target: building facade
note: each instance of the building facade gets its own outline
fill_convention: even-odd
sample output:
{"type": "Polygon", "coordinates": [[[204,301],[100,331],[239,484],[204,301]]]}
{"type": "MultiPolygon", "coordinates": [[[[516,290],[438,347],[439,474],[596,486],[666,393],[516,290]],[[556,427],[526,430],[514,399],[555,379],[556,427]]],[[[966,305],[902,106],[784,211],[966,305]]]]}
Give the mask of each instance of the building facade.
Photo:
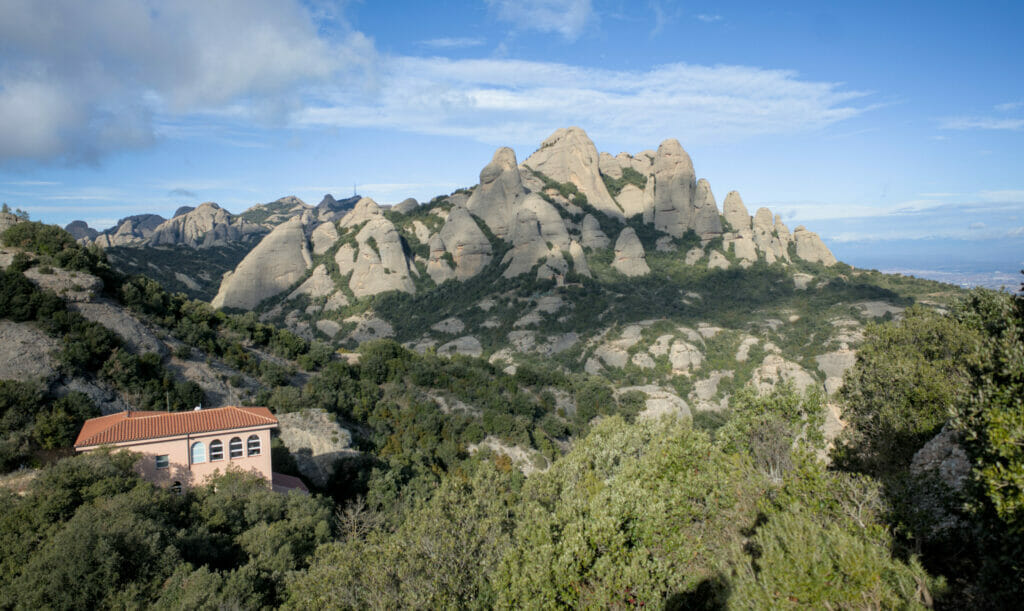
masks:
{"type": "Polygon", "coordinates": [[[278,426],[278,420],[266,407],[230,407],[199,409],[187,412],[149,412],[127,411],[87,420],[75,443],[75,451],[86,452],[105,446],[124,448],[142,455],[135,467],[142,477],[158,485],[182,489],[204,484],[213,474],[226,472],[229,467],[261,476],[270,484],[277,483],[272,469],[270,431],[278,426]]]}

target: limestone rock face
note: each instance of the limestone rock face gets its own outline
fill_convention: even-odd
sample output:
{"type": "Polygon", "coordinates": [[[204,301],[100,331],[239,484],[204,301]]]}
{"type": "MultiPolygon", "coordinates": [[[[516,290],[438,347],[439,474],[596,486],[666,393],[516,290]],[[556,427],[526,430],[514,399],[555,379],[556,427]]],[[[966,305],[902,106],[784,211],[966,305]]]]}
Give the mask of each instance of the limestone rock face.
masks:
{"type": "Polygon", "coordinates": [[[553,206],[538,195],[530,193],[522,202],[523,207],[534,212],[540,226],[541,237],[547,242],[562,250],[567,250],[569,246],[569,236],[561,216],[553,206]]]}
{"type": "Polygon", "coordinates": [[[700,179],[697,184],[696,193],[694,200],[693,218],[691,228],[704,240],[708,240],[722,233],[721,218],[709,182],[705,179],[700,179]]]}
{"type": "Polygon", "coordinates": [[[405,254],[401,238],[395,226],[383,216],[375,216],[356,235],[358,249],[349,286],[357,298],[394,290],[415,293],[415,286],[410,274],[409,261],[405,254]]]}
{"type": "Polygon", "coordinates": [[[692,215],[696,186],[696,180],[691,158],[683,149],[676,139],[665,140],[659,147],[653,163],[653,195],[653,221],[656,229],[663,231],[675,237],[681,237],[692,225],[692,215]]]}
{"type": "Polygon", "coordinates": [[[383,212],[377,203],[372,198],[362,198],[356,204],[353,209],[344,215],[340,220],[338,224],[341,229],[345,229],[357,226],[372,219],[383,216],[383,212]]]}
{"type": "Polygon", "coordinates": [[[336,289],[334,282],[327,271],[325,266],[322,264],[316,267],[311,275],[298,287],[289,295],[289,299],[297,297],[301,295],[306,295],[312,298],[325,297],[334,293],[336,289]]]}
{"type": "Polygon", "coordinates": [[[617,158],[612,156],[608,153],[603,152],[599,154],[599,168],[601,173],[615,179],[621,178],[622,174],[622,168],[617,158]]]}
{"type": "Polygon", "coordinates": [[[155,353],[162,357],[167,356],[167,348],[147,326],[126,310],[104,301],[77,303],[70,304],[70,308],[82,314],[86,319],[100,324],[115,332],[124,339],[126,348],[139,355],[149,352],[155,353]]]}
{"type": "Polygon", "coordinates": [[[819,262],[827,266],[835,265],[837,261],[831,252],[824,244],[816,233],[808,231],[802,226],[798,226],[793,233],[793,237],[796,244],[796,253],[798,257],[806,261],[813,262],[819,262]]]}
{"type": "MultiPolygon", "coordinates": [[[[489,264],[492,258],[492,247],[486,236],[466,209],[460,205],[452,208],[445,223],[438,235],[446,251],[450,253],[456,265],[455,277],[460,280],[465,280],[476,275],[489,264]]],[[[431,254],[432,258],[435,242],[431,240],[431,254]]]]}
{"type": "Polygon", "coordinates": [[[798,392],[802,392],[808,387],[816,384],[815,379],[805,370],[797,364],[786,360],[778,354],[768,354],[757,369],[755,369],[749,384],[754,387],[762,394],[769,392],[780,382],[787,381],[793,383],[794,387],[798,392]]]}
{"type": "Polygon", "coordinates": [[[733,248],[736,257],[745,262],[753,263],[757,261],[757,250],[756,245],[752,238],[752,234],[751,230],[747,229],[739,233],[732,232],[724,235],[724,246],[726,250],[733,248]]]}
{"type": "Polygon", "coordinates": [[[669,358],[674,373],[684,373],[698,370],[703,362],[703,356],[699,349],[694,345],[683,340],[677,340],[671,346],[669,353],[669,358]]]}
{"type": "Polygon", "coordinates": [[[730,264],[728,260],[721,252],[715,250],[710,253],[709,257],[708,268],[711,269],[720,269],[725,270],[729,268],[730,264]]]}
{"type": "Polygon", "coordinates": [[[609,194],[600,175],[600,160],[596,147],[584,131],[577,127],[558,129],[542,143],[541,147],[525,160],[524,165],[562,183],[572,183],[586,196],[589,203],[606,214],[619,218],[623,217],[622,211],[609,194]]]}
{"type": "Polygon", "coordinates": [[[626,184],[622,189],[617,197],[617,201],[622,208],[626,219],[635,215],[644,213],[646,206],[644,191],[632,184],[626,184]]]}
{"type": "Polygon", "coordinates": [[[392,212],[403,214],[407,214],[415,210],[419,205],[418,201],[414,198],[407,198],[398,204],[394,205],[391,209],[392,212]]]}
{"type": "Polygon", "coordinates": [[[506,146],[496,151],[491,161],[480,173],[480,182],[465,205],[468,210],[482,219],[496,236],[505,239],[512,230],[516,212],[516,202],[525,194],[514,151],[506,146]]]}
{"type": "MultiPolygon", "coordinates": [[[[22,219],[15,215],[10,213],[0,212],[0,233],[1,233],[10,227],[22,221],[22,219]]],[[[74,222],[80,222],[79,220],[74,222]]]]}
{"type": "Polygon", "coordinates": [[[570,241],[569,253],[573,260],[573,267],[575,272],[583,276],[591,277],[592,275],[587,262],[583,248],[578,241],[570,241]]]}
{"type": "Polygon", "coordinates": [[[317,485],[325,486],[333,473],[335,464],[339,458],[359,455],[357,451],[351,448],[351,434],[345,429],[339,426],[334,416],[322,409],[310,409],[278,415],[280,439],[295,459],[300,472],[317,485]]]}
{"type": "Polygon", "coordinates": [[[533,210],[523,207],[517,214],[513,230],[510,236],[513,246],[502,261],[503,264],[509,264],[502,276],[509,278],[518,276],[531,270],[542,258],[546,258],[547,262],[538,272],[538,277],[551,277],[553,271],[566,272],[568,267],[558,248],[548,248],[547,244],[541,234],[540,224],[536,214],[533,210]]]}
{"type": "Polygon", "coordinates": [[[615,245],[615,256],[612,266],[626,276],[643,276],[650,272],[642,245],[635,232],[631,227],[626,227],[620,234],[615,245]]]}
{"type": "Polygon", "coordinates": [[[193,248],[205,248],[237,241],[247,236],[266,233],[266,228],[232,215],[213,202],[207,202],[192,210],[164,222],[154,229],[147,241],[152,246],[169,245],[184,245],[193,248]]]}
{"type": "Polygon", "coordinates": [[[305,235],[305,216],[295,217],[276,227],[241,261],[234,271],[225,274],[218,292],[211,304],[216,308],[230,308],[252,309],[263,300],[285,290],[299,279],[311,265],[311,256],[305,235]]]}
{"type": "Polygon", "coordinates": [[[456,273],[445,258],[447,251],[445,243],[439,234],[435,234],[430,238],[429,245],[429,256],[426,268],[428,274],[437,285],[456,277],[456,273]]]}
{"type": "Polygon", "coordinates": [[[312,232],[311,239],[313,246],[313,253],[319,255],[329,250],[338,239],[339,235],[333,222],[325,222],[317,226],[312,232]]]}
{"type": "Polygon", "coordinates": [[[120,220],[115,227],[107,230],[98,235],[94,243],[103,248],[114,246],[123,246],[139,244],[146,240],[165,219],[159,215],[151,214],[144,214],[130,216],[120,220]]]}
{"type": "Polygon", "coordinates": [[[57,369],[55,361],[52,355],[57,353],[60,347],[60,343],[46,334],[32,323],[17,323],[0,318],[0,379],[13,379],[22,380],[35,378],[46,379],[54,376],[57,369]]]}
{"type": "Polygon", "coordinates": [[[734,231],[742,233],[745,229],[747,231],[751,230],[751,218],[747,210],[739,193],[734,190],[727,194],[723,204],[723,215],[734,231]]]}
{"type": "Polygon", "coordinates": [[[704,255],[704,251],[699,247],[693,247],[686,253],[685,258],[685,263],[688,265],[693,265],[702,259],[704,255]]]}
{"type": "MultiPolygon", "coordinates": [[[[85,221],[75,220],[65,226],[65,230],[77,240],[84,240],[89,241],[93,240],[99,235],[98,231],[88,226],[85,221]]],[[[0,232],[7,228],[3,225],[3,221],[0,221],[0,232]]]]}
{"type": "Polygon", "coordinates": [[[356,249],[350,244],[343,244],[338,250],[335,255],[335,261],[338,266],[339,270],[341,276],[345,276],[353,272],[356,253],[356,249]]]}
{"type": "Polygon", "coordinates": [[[600,249],[606,248],[609,244],[610,240],[606,234],[602,231],[599,223],[593,215],[587,214],[582,221],[581,233],[582,237],[582,246],[589,248],[600,249]]]}
{"type": "Polygon", "coordinates": [[[770,264],[780,260],[789,261],[789,252],[775,233],[775,224],[770,210],[762,207],[757,210],[752,222],[753,234],[753,239],[759,251],[764,253],[766,262],[770,264]]]}

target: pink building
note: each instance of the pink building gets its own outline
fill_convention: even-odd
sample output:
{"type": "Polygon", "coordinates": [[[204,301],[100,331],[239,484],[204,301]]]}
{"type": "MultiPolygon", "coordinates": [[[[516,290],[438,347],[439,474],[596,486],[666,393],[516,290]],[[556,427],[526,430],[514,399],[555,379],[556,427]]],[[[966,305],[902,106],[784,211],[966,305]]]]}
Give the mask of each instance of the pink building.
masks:
{"type": "Polygon", "coordinates": [[[272,484],[275,490],[305,489],[300,480],[272,472],[269,432],[278,425],[277,419],[266,407],[228,407],[182,412],[122,412],[86,421],[74,445],[77,452],[85,452],[104,446],[121,447],[143,455],[135,467],[143,477],[159,485],[184,488],[203,484],[212,474],[225,472],[229,466],[258,474],[272,484]]]}

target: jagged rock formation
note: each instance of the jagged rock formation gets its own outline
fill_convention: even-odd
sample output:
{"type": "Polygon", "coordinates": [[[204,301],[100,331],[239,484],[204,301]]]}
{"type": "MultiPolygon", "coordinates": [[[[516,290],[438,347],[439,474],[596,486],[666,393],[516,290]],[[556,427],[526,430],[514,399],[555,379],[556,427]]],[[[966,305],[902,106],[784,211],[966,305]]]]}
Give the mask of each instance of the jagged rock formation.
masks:
{"type": "Polygon", "coordinates": [[[525,194],[514,151],[506,146],[496,151],[490,163],[480,171],[480,184],[473,192],[465,206],[472,213],[482,219],[497,237],[506,238],[511,232],[516,217],[515,204],[525,194]]]}
{"type": "Polygon", "coordinates": [[[798,226],[793,233],[793,238],[796,244],[796,253],[798,257],[804,260],[812,262],[819,262],[827,266],[835,265],[837,261],[831,252],[824,244],[816,233],[811,232],[807,230],[802,226],[798,226]]]}
{"type": "Polygon", "coordinates": [[[538,278],[549,278],[557,274],[563,274],[568,270],[568,266],[557,247],[549,247],[542,236],[540,223],[536,214],[531,208],[519,208],[513,230],[510,236],[513,246],[501,262],[508,265],[502,276],[509,278],[528,272],[544,258],[544,263],[538,271],[538,278]]]}
{"type": "Polygon", "coordinates": [[[234,271],[225,274],[219,291],[211,303],[216,308],[229,308],[252,309],[263,300],[281,292],[299,280],[311,265],[311,256],[305,234],[309,214],[289,220],[278,226],[259,243],[242,261],[234,271]]]}
{"type": "Polygon", "coordinates": [[[695,174],[691,158],[674,138],[663,142],[658,148],[653,165],[653,221],[656,229],[663,231],[675,237],[681,237],[688,229],[692,228],[692,210],[696,186],[695,174]]]}
{"type": "Polygon", "coordinates": [[[411,293],[416,290],[410,272],[410,262],[406,256],[400,235],[394,225],[381,215],[370,219],[356,235],[358,247],[349,286],[356,297],[363,297],[393,290],[397,290],[411,293]]]}
{"type": "Polygon", "coordinates": [[[99,235],[98,231],[90,227],[85,221],[75,220],[64,227],[65,231],[72,235],[76,240],[81,240],[92,241],[99,235]]]}
{"type": "Polygon", "coordinates": [[[354,206],[352,210],[345,214],[338,223],[340,229],[345,229],[357,226],[374,218],[383,216],[383,212],[377,203],[372,198],[361,198],[354,206]]]}
{"type": "Polygon", "coordinates": [[[337,200],[330,194],[325,194],[321,202],[315,207],[317,220],[324,222],[337,220],[352,209],[361,198],[357,195],[352,197],[341,200],[337,200]]]}
{"type": "Polygon", "coordinates": [[[121,246],[141,244],[155,231],[157,227],[165,221],[163,217],[153,214],[142,214],[130,216],[120,220],[114,227],[101,233],[95,238],[94,243],[104,248],[115,246],[121,246]]]}
{"type": "Polygon", "coordinates": [[[737,191],[731,191],[727,194],[723,204],[723,215],[731,227],[733,232],[742,233],[751,230],[751,218],[746,208],[740,195],[737,191]]]}
{"type": "Polygon", "coordinates": [[[599,158],[597,150],[594,144],[583,130],[577,127],[571,127],[557,130],[542,143],[540,148],[524,161],[523,165],[561,183],[572,183],[585,195],[589,203],[599,210],[613,217],[623,218],[623,212],[610,195],[600,175],[599,158]]]}
{"type": "Polygon", "coordinates": [[[610,240],[606,234],[602,231],[599,223],[596,218],[589,214],[583,218],[581,231],[582,239],[582,246],[587,248],[602,249],[606,248],[609,244],[610,240]]]}
{"type": "Polygon", "coordinates": [[[650,272],[642,245],[633,228],[627,226],[620,234],[615,245],[615,257],[612,264],[614,268],[627,276],[643,276],[650,272]]]}
{"type": "MultiPolygon", "coordinates": [[[[437,242],[431,237],[431,259],[434,259],[435,246],[440,245],[451,257],[455,264],[455,278],[465,280],[476,275],[492,260],[492,250],[490,242],[466,209],[457,205],[450,211],[444,226],[436,236],[437,242]]],[[[433,268],[428,263],[428,273],[433,268]]],[[[436,263],[433,269],[439,269],[436,263]]],[[[445,272],[434,272],[441,273],[443,277],[445,272]]]]}
{"type": "Polygon", "coordinates": [[[578,241],[571,241],[569,247],[569,254],[572,258],[574,271],[579,274],[586,277],[591,277],[592,275],[587,262],[583,248],[578,241]]]}
{"type": "Polygon", "coordinates": [[[194,248],[206,248],[240,240],[250,235],[266,233],[266,228],[230,214],[215,203],[207,202],[194,209],[160,224],[148,238],[147,243],[154,246],[169,245],[184,245],[194,248]]]}
{"type": "Polygon", "coordinates": [[[316,256],[322,254],[329,250],[338,239],[339,235],[333,222],[325,222],[317,226],[313,231],[311,235],[311,239],[313,246],[313,252],[316,256]]]}
{"type": "Polygon", "coordinates": [[[413,198],[408,198],[391,207],[391,211],[402,214],[406,214],[415,210],[419,205],[418,201],[413,198]]]}

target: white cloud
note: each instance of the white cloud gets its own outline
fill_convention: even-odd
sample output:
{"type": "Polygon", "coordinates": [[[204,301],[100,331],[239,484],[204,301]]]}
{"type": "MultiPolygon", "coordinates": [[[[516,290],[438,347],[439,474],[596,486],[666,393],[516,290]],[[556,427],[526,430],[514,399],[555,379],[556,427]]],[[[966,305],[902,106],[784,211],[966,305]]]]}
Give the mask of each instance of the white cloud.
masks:
{"type": "Polygon", "coordinates": [[[797,132],[816,129],[862,114],[867,109],[855,102],[868,94],[849,90],[836,83],[801,80],[795,72],[740,66],[704,66],[673,64],[635,71],[588,68],[556,63],[497,59],[453,60],[441,58],[399,57],[383,62],[377,97],[354,96],[340,87],[324,95],[322,101],[293,115],[297,125],[348,127],[385,127],[418,133],[470,137],[490,144],[537,143],[558,127],[580,124],[596,141],[605,138],[646,147],[674,133],[690,142],[736,138],[760,134],[797,132]]]}
{"type": "Polygon", "coordinates": [[[590,0],[487,0],[487,4],[496,11],[499,19],[511,23],[515,29],[559,33],[566,41],[573,41],[581,35],[593,13],[590,0]]]}
{"type": "Polygon", "coordinates": [[[942,120],[941,129],[960,130],[982,129],[985,130],[1003,130],[1014,131],[1024,128],[1024,119],[1013,119],[986,117],[953,117],[942,120]]]}
{"type": "Polygon", "coordinates": [[[467,48],[481,46],[486,42],[483,38],[457,37],[451,38],[445,37],[420,41],[419,44],[423,46],[438,49],[467,48]]]}
{"type": "Polygon", "coordinates": [[[696,17],[699,20],[706,23],[712,23],[717,22],[722,20],[722,16],[715,14],[697,14],[696,17]]]}
{"type": "Polygon", "coordinates": [[[222,1],[184,0],[169,3],[156,0],[50,0],[13,0],[0,4],[0,132],[0,161],[21,158],[91,161],[109,151],[152,143],[154,115],[210,111],[242,98],[247,108],[265,118],[283,115],[299,103],[293,88],[303,83],[335,77],[347,67],[363,67],[372,57],[372,44],[359,34],[350,34],[338,45],[318,36],[311,13],[297,0],[226,0],[222,1]]]}
{"type": "Polygon", "coordinates": [[[1017,109],[1024,108],[1024,102],[1009,102],[1007,103],[1002,103],[994,106],[995,110],[1005,112],[1012,111],[1017,109]]]}

